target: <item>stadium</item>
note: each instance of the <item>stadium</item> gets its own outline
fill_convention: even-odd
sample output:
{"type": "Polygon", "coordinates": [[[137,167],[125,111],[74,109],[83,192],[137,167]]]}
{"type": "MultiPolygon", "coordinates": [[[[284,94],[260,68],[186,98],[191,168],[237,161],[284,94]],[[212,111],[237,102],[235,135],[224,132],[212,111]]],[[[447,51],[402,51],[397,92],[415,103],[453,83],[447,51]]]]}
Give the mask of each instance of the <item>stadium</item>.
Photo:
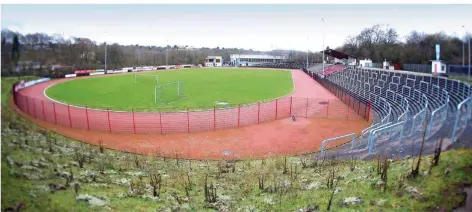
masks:
{"type": "MultiPolygon", "coordinates": [[[[404,64],[383,60],[361,59],[369,45],[359,47],[360,51],[351,51],[348,47],[332,49],[325,46],[315,53],[286,51],[264,52],[214,49],[198,56],[195,49],[186,47],[144,47],[129,51],[131,63],[120,62],[124,57],[118,44],[108,45],[104,43],[104,65],[97,59],[87,59],[103,48],[99,44],[89,52],[77,54],[80,59],[69,68],[52,70],[42,75],[35,71],[28,74],[2,76],[2,159],[2,187],[15,194],[3,199],[6,193],[2,192],[2,210],[26,207],[30,210],[40,209],[54,211],[74,210],[85,211],[195,211],[360,211],[378,210],[395,211],[432,211],[462,208],[466,211],[471,207],[467,192],[472,182],[471,145],[472,90],[468,81],[455,78],[453,73],[465,73],[464,65],[445,64],[439,50],[439,43],[435,45],[436,58],[428,58],[430,64],[404,64]],[[142,59],[138,51],[150,51],[147,62],[133,62],[142,59]]],[[[80,40],[74,43],[80,51],[94,42],[80,40]]],[[[15,49],[15,37],[11,44],[2,44],[2,48],[15,49]]],[[[34,50],[16,37],[16,42],[34,50]]]]}

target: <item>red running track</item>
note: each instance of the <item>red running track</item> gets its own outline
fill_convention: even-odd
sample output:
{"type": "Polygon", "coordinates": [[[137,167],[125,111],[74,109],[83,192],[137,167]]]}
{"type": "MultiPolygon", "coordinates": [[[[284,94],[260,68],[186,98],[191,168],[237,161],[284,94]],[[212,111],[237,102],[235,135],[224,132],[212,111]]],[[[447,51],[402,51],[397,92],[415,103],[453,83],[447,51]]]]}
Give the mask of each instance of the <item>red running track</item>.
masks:
{"type": "MultiPolygon", "coordinates": [[[[73,107],[68,107],[73,111],[77,110],[81,113],[71,113],[70,120],[68,117],[67,106],[55,104],[56,116],[51,112],[51,108],[41,105],[53,103],[43,95],[44,89],[49,85],[65,80],[56,80],[26,88],[21,90],[22,98],[35,96],[37,100],[31,101],[17,100],[18,107],[11,100],[11,105],[18,113],[42,127],[49,129],[67,137],[87,143],[98,144],[100,140],[106,148],[152,155],[193,159],[229,159],[262,158],[285,155],[292,155],[313,152],[319,150],[322,140],[354,132],[358,134],[370,123],[355,118],[354,112],[346,112],[349,110],[359,112],[361,107],[356,108],[355,100],[351,105],[350,100],[342,99],[352,107],[349,108],[327,90],[301,71],[291,71],[297,89],[292,95],[292,113],[298,117],[295,122],[287,118],[287,112],[281,109],[276,113],[272,112],[265,116],[265,123],[213,131],[202,131],[194,133],[185,133],[163,134],[159,132],[152,134],[139,134],[129,133],[130,129],[119,125],[119,117],[131,113],[110,112],[111,126],[113,130],[127,129],[128,133],[109,133],[106,129],[102,131],[90,131],[84,128],[83,120],[85,109],[80,110],[73,107]],[[327,117],[324,111],[331,110],[339,106],[343,111],[329,113],[327,117]],[[329,102],[329,106],[321,104],[314,100],[318,98],[329,102]],[[281,115],[274,121],[269,121],[275,118],[275,114],[281,115]],[[304,99],[304,101],[297,102],[293,99],[304,99]],[[305,100],[309,99],[307,108],[305,100]],[[71,119],[73,128],[69,127],[71,119]],[[320,105],[318,109],[312,105],[320,105]],[[307,118],[303,118],[305,114],[309,114],[307,118]],[[59,124],[54,124],[56,118],[59,124]],[[59,112],[58,107],[62,107],[59,112]]],[[[146,113],[135,113],[135,120],[139,114],[139,123],[144,123],[146,113]]],[[[327,149],[348,141],[347,140],[341,140],[328,144],[327,149]]],[[[144,132],[149,128],[156,130],[152,127],[138,126],[138,132],[144,132]]],[[[218,125],[222,128],[234,126],[234,117],[230,125],[218,125]]],[[[94,129],[101,129],[95,121],[90,127],[94,129]]],[[[249,114],[244,120],[255,120],[249,114]]],[[[185,129],[185,122],[183,126],[177,126],[185,129]]],[[[101,120],[94,116],[94,120],[101,120]]],[[[104,113],[95,111],[91,113],[104,113]]],[[[103,114],[100,114],[103,120],[103,114]]]]}
{"type": "Polygon", "coordinates": [[[164,112],[160,113],[154,112],[124,112],[104,110],[98,110],[68,105],[52,101],[43,93],[49,86],[73,79],[62,79],[50,81],[22,89],[17,95],[17,105],[24,112],[38,119],[59,125],[83,130],[116,133],[150,134],[189,133],[219,130],[223,129],[241,127],[268,122],[293,116],[309,118],[329,118],[343,120],[360,120],[367,112],[368,108],[353,98],[344,99],[346,103],[351,103],[349,107],[307,75],[302,70],[292,70],[295,91],[288,96],[266,102],[232,108],[208,110],[204,111],[164,112]]]}

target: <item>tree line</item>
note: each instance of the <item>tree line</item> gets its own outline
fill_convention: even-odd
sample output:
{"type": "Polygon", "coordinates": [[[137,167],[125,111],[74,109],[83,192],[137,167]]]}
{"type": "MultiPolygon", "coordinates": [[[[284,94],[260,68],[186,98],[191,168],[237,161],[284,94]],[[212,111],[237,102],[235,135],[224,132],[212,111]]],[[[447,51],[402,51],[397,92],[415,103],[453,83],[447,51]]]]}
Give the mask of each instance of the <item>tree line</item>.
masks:
{"type": "MultiPolygon", "coordinates": [[[[229,61],[230,54],[267,54],[287,56],[289,61],[296,62],[307,62],[307,53],[302,51],[284,50],[275,50],[266,52],[249,49],[227,48],[183,48],[176,45],[156,46],[127,45],[98,43],[88,38],[72,37],[66,38],[58,34],[49,35],[44,33],[23,34],[4,29],[2,29],[2,76],[10,76],[15,74],[15,70],[27,74],[39,74],[35,72],[50,72],[54,70],[69,71],[79,69],[105,69],[105,45],[107,45],[107,69],[120,69],[124,67],[132,67],[148,65],[183,64],[201,64],[205,58],[210,55],[222,56],[224,61],[229,61]],[[61,68],[53,68],[58,64],[61,68]]],[[[348,37],[342,46],[335,49],[362,59],[367,58],[379,63],[385,60],[402,63],[427,64],[435,58],[435,44],[441,44],[441,59],[449,64],[462,64],[462,46],[465,40],[456,37],[450,36],[443,32],[430,34],[413,31],[402,39],[393,28],[382,25],[375,25],[362,31],[357,35],[348,37]]],[[[309,62],[321,62],[321,54],[317,52],[309,52],[308,57],[309,62]]],[[[468,58],[467,43],[465,49],[465,58],[468,58]]]]}
{"type": "MultiPolygon", "coordinates": [[[[117,43],[98,43],[88,38],[84,38],[76,37],[66,38],[58,34],[49,35],[44,33],[22,34],[5,29],[2,29],[2,76],[10,76],[15,74],[15,70],[20,71],[24,74],[33,74],[37,75],[38,70],[41,72],[50,72],[54,69],[53,66],[57,64],[62,65],[59,70],[96,69],[105,69],[105,45],[107,45],[107,69],[120,69],[124,67],[133,67],[150,65],[201,64],[208,55],[222,56],[224,61],[229,61],[231,54],[262,54],[283,55],[288,56],[290,60],[297,61],[305,61],[306,53],[299,51],[276,50],[268,52],[234,48],[222,48],[218,47],[214,48],[198,48],[178,47],[177,45],[157,46],[125,45],[121,45],[117,43]]],[[[310,60],[313,61],[313,54],[310,60]]]]}
{"type": "Polygon", "coordinates": [[[462,60],[463,56],[462,52],[463,44],[465,44],[464,50],[465,54],[465,65],[468,61],[468,53],[467,38],[470,38],[470,34],[463,39],[448,35],[444,32],[439,32],[430,34],[416,31],[412,31],[401,39],[396,30],[388,26],[382,25],[375,25],[371,27],[363,29],[358,35],[350,36],[345,40],[344,44],[336,49],[350,55],[356,56],[360,59],[370,59],[374,62],[381,62],[385,60],[405,64],[430,64],[430,61],[436,59],[436,55],[435,44],[440,44],[440,59],[448,64],[462,64],[462,60]]]}

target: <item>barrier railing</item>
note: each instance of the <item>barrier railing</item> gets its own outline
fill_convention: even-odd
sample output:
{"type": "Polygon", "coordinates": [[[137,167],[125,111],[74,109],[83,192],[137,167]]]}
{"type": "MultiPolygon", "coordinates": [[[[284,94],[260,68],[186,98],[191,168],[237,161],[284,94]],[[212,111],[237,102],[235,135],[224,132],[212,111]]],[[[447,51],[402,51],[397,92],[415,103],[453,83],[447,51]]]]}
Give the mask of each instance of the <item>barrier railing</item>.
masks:
{"type": "MultiPolygon", "coordinates": [[[[370,139],[372,135],[372,132],[378,129],[380,129],[388,126],[392,124],[392,122],[383,123],[379,122],[376,126],[369,129],[370,128],[366,128],[364,133],[365,133],[366,136],[367,134],[367,143],[369,144],[370,139]]],[[[361,142],[362,144],[364,140],[363,139],[363,135],[361,138],[361,142]]],[[[368,144],[367,147],[369,146],[368,144]]]]}
{"type": "Polygon", "coordinates": [[[452,132],[451,138],[451,142],[455,142],[457,138],[456,139],[457,132],[463,126],[467,125],[468,122],[471,117],[472,105],[472,97],[468,97],[468,98],[464,100],[457,105],[457,110],[455,115],[454,126],[452,132]],[[460,120],[462,122],[460,126],[459,124],[460,120]]]}
{"type": "Polygon", "coordinates": [[[415,132],[414,128],[419,126],[420,128],[425,119],[427,114],[428,102],[427,98],[425,94],[422,94],[422,97],[424,105],[423,109],[419,111],[416,115],[413,116],[412,125],[410,133],[410,135],[413,135],[414,130],[415,132]]]}
{"type": "Polygon", "coordinates": [[[321,153],[323,156],[325,151],[325,146],[327,143],[343,139],[347,138],[351,138],[351,148],[353,148],[355,144],[356,136],[356,134],[354,133],[350,133],[352,134],[349,134],[332,138],[328,139],[326,139],[322,142],[321,153]]]}
{"type": "Polygon", "coordinates": [[[378,135],[378,134],[387,132],[387,133],[389,136],[397,132],[395,132],[396,129],[399,133],[400,131],[399,141],[401,141],[403,136],[404,126],[404,121],[401,121],[394,124],[377,129],[373,131],[369,139],[369,142],[368,147],[369,147],[368,151],[368,155],[371,155],[373,151],[375,140],[375,139],[378,135]]]}
{"type": "Polygon", "coordinates": [[[445,98],[443,101],[442,99],[440,100],[445,102],[439,107],[432,112],[431,115],[428,128],[427,134],[427,138],[431,137],[431,136],[433,129],[433,124],[435,121],[435,117],[440,115],[439,124],[435,126],[437,126],[441,127],[446,119],[447,117],[447,112],[449,101],[449,97],[446,91],[443,90],[445,93],[445,98]]]}

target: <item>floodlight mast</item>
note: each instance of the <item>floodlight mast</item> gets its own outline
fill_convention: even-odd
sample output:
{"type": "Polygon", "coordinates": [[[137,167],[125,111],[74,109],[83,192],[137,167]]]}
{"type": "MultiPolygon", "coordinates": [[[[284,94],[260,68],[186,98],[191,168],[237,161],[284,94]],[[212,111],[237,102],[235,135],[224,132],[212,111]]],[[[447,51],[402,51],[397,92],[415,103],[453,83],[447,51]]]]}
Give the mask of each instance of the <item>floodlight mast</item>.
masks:
{"type": "MultiPolygon", "coordinates": [[[[324,76],[325,63],[324,59],[325,60],[324,56],[325,58],[324,53],[325,50],[324,45],[324,33],[322,29],[322,47],[323,45],[322,50],[322,58],[323,56],[322,60],[322,64],[323,74],[324,76]]],[[[325,21],[324,18],[321,19],[321,20],[323,23],[324,25],[325,21]]]]}

